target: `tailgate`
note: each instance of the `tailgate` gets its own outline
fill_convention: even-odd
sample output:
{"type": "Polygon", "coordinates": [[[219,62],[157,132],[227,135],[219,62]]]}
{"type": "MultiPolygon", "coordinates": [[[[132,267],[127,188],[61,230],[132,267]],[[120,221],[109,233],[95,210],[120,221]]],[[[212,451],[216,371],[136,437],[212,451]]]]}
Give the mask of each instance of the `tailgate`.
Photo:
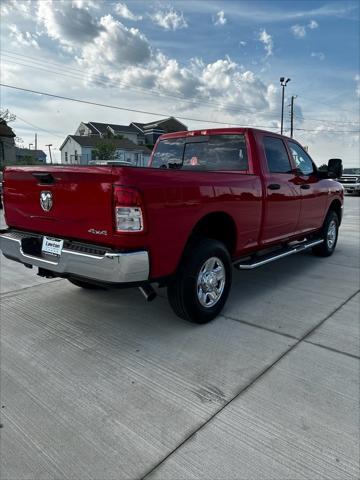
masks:
{"type": "Polygon", "coordinates": [[[6,222],[11,227],[18,229],[42,233],[43,234],[94,242],[104,244],[110,244],[113,231],[112,190],[115,177],[111,166],[91,167],[6,167],[4,178],[4,198],[6,222]]]}

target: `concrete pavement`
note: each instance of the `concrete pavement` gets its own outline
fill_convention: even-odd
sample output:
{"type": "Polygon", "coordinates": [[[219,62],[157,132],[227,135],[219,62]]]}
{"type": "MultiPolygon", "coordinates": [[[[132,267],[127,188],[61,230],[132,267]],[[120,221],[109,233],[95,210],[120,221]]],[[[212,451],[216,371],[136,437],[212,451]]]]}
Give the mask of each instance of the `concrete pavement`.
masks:
{"type": "Polygon", "coordinates": [[[338,480],[359,478],[359,260],[359,197],[346,197],[344,220],[336,253],[329,259],[315,258],[309,253],[293,256],[251,272],[235,272],[232,292],[222,316],[204,327],[188,324],[175,317],[163,296],[151,304],[145,303],[137,290],[83,291],[62,280],[45,281],[20,265],[1,259],[1,286],[4,293],[1,306],[1,413],[4,426],[1,430],[1,479],[167,479],[302,479],[329,478],[338,480]]]}

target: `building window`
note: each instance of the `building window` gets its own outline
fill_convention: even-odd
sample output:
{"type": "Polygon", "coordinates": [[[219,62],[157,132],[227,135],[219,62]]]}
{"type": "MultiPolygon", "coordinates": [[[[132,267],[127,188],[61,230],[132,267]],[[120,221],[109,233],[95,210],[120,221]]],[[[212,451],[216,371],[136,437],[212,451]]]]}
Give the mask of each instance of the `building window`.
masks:
{"type": "Polygon", "coordinates": [[[68,152],[65,152],[65,161],[67,164],[68,160],[68,152]]]}

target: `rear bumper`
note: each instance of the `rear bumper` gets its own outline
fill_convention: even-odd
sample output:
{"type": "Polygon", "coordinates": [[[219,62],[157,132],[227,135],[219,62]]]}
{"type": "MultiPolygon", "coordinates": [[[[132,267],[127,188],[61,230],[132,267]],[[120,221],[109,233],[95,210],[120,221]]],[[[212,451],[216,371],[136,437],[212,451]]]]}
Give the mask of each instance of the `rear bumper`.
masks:
{"type": "Polygon", "coordinates": [[[29,233],[12,230],[4,230],[0,232],[0,249],[5,257],[24,264],[41,268],[62,276],[73,276],[81,277],[100,282],[111,283],[130,283],[147,281],[149,277],[149,257],[147,251],[125,252],[106,251],[100,254],[86,253],[72,250],[68,248],[63,248],[60,256],[53,256],[47,255],[46,258],[30,255],[23,251],[22,240],[34,235],[29,233]]]}

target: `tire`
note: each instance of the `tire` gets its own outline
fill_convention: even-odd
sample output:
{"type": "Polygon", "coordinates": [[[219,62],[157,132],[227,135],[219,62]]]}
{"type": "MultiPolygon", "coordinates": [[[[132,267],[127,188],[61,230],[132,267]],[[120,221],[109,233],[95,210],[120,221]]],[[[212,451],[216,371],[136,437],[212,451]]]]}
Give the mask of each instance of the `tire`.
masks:
{"type": "Polygon", "coordinates": [[[321,236],[324,240],[324,242],[312,248],[312,250],[315,255],[323,257],[327,257],[333,254],[334,250],[335,250],[338,238],[339,220],[337,214],[333,211],[329,211],[325,219],[321,232],[321,236]]]}
{"type": "Polygon", "coordinates": [[[69,278],[68,277],[68,281],[74,285],[81,288],[91,290],[105,290],[105,288],[98,285],[93,284],[85,281],[69,278]]]}
{"type": "Polygon", "coordinates": [[[200,239],[195,243],[191,244],[184,256],[178,272],[175,278],[168,286],[167,290],[169,303],[176,315],[183,319],[194,323],[203,324],[213,320],[221,311],[227,299],[230,290],[232,277],[232,267],[230,255],[223,243],[212,239],[200,239]]]}

